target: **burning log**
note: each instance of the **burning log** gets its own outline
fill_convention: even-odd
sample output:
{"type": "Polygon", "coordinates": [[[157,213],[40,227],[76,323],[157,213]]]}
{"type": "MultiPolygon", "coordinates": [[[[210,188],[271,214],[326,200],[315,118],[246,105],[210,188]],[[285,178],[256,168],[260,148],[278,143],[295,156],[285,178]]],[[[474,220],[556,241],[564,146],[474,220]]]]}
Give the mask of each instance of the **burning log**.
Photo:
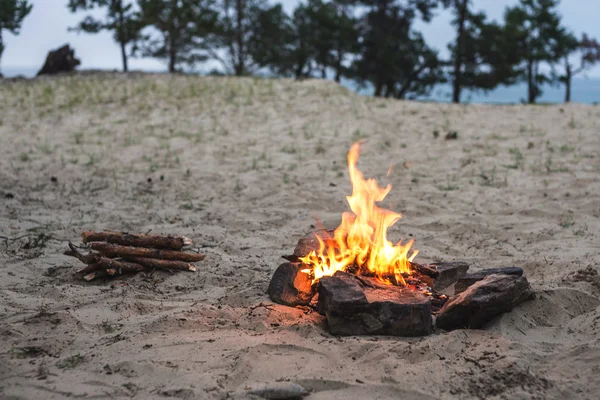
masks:
{"type": "Polygon", "coordinates": [[[459,295],[453,298],[444,305],[438,314],[436,323],[439,328],[449,330],[464,328],[479,328],[498,315],[511,311],[514,307],[526,301],[534,298],[534,294],[526,278],[518,275],[506,275],[492,274],[473,284],[459,295]]]}
{"type": "Polygon", "coordinates": [[[421,280],[435,290],[442,290],[453,284],[465,275],[470,266],[463,262],[445,262],[443,263],[436,263],[426,266],[436,271],[436,276],[433,276],[425,274],[421,274],[421,280]]]}
{"type": "Polygon", "coordinates": [[[439,276],[439,272],[435,269],[430,267],[430,266],[418,264],[411,261],[410,265],[412,270],[416,272],[423,277],[429,278],[432,281],[436,280],[439,276]]]}
{"type": "Polygon", "coordinates": [[[180,251],[153,249],[140,247],[124,246],[101,242],[91,242],[90,246],[93,250],[97,250],[104,255],[111,258],[126,257],[137,257],[179,261],[194,262],[200,261],[205,258],[205,254],[189,253],[180,251]]]}
{"type": "MultiPolygon", "coordinates": [[[[339,271],[332,276],[327,276],[320,279],[319,292],[318,311],[327,317],[328,326],[331,333],[338,335],[356,335],[377,334],[399,336],[418,336],[430,334],[433,326],[432,319],[431,304],[428,297],[418,292],[405,288],[390,285],[384,288],[379,285],[363,286],[354,275],[339,271]]],[[[362,280],[371,278],[361,277],[362,280]]]]}
{"type": "Polygon", "coordinates": [[[99,232],[89,231],[82,233],[82,239],[83,243],[96,242],[104,242],[127,246],[160,249],[180,250],[184,247],[192,244],[191,240],[184,236],[169,236],[150,234],[132,234],[125,232],[113,232],[109,231],[99,232]]]}
{"type": "Polygon", "coordinates": [[[334,230],[321,229],[316,231],[311,232],[305,235],[299,239],[295,249],[293,255],[297,257],[304,257],[308,255],[311,251],[315,251],[315,252],[319,250],[319,238],[322,240],[326,240],[333,237],[334,230]]]}
{"type": "Polygon", "coordinates": [[[302,269],[304,268],[301,264],[285,263],[279,266],[275,272],[270,282],[267,292],[272,300],[277,303],[290,306],[304,305],[308,305],[316,292],[316,287],[313,285],[311,276],[302,269]]]}
{"type": "Polygon", "coordinates": [[[523,276],[523,269],[518,267],[504,267],[502,268],[492,268],[486,269],[469,274],[465,275],[458,280],[455,285],[455,295],[459,294],[475,283],[482,280],[488,276],[493,274],[508,275],[523,276]]]}

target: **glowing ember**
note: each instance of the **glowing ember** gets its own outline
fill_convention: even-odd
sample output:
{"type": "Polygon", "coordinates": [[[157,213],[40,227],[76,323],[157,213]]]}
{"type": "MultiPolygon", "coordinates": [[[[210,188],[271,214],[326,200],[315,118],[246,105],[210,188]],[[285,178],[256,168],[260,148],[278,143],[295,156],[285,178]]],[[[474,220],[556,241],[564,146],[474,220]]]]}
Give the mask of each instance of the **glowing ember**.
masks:
{"type": "Polygon", "coordinates": [[[312,251],[306,256],[299,259],[312,269],[315,281],[324,276],[331,276],[337,271],[356,270],[357,274],[373,275],[384,281],[404,285],[405,283],[402,274],[411,274],[410,263],[419,251],[414,250],[409,257],[408,254],[414,241],[411,240],[404,244],[400,242],[394,244],[387,239],[387,230],[401,218],[401,214],[377,206],[376,202],[382,202],[391,189],[391,184],[382,189],[374,179],[365,179],[363,175],[356,167],[360,151],[360,143],[355,143],[351,148],[348,154],[348,166],[353,189],[352,195],[346,197],[352,212],[343,212],[341,225],[334,231],[333,237],[327,237],[323,239],[317,236],[320,245],[318,252],[312,251]]]}

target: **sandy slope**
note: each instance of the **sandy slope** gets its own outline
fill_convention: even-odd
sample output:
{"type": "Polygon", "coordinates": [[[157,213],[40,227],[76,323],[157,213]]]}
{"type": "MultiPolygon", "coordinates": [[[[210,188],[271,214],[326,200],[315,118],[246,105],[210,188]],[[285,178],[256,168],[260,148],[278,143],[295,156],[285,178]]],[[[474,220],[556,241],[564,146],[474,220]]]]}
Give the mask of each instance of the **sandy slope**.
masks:
{"type": "Polygon", "coordinates": [[[72,397],[99,398],[223,398],[253,382],[296,381],[313,391],[309,399],[558,398],[596,399],[600,388],[600,279],[598,275],[600,218],[600,106],[459,106],[380,100],[356,96],[332,83],[184,77],[99,75],[0,85],[0,236],[15,238],[27,234],[31,237],[0,242],[0,398],[39,399],[72,397]],[[412,236],[420,253],[418,260],[467,260],[474,268],[515,265],[523,267],[539,297],[479,330],[439,332],[422,339],[331,337],[317,314],[270,304],[264,293],[272,272],[319,215],[328,226],[336,226],[350,190],[344,157],[353,140],[368,139],[358,166],[366,173],[394,186],[385,203],[405,214],[391,237],[412,236]],[[114,229],[187,234],[209,255],[195,273],[141,275],[111,282],[83,283],[73,274],[78,262],[61,255],[68,240],[77,241],[82,229],[114,229]],[[458,132],[458,141],[442,139],[450,131],[458,132]],[[390,162],[394,167],[390,178],[385,177],[390,162]]]}

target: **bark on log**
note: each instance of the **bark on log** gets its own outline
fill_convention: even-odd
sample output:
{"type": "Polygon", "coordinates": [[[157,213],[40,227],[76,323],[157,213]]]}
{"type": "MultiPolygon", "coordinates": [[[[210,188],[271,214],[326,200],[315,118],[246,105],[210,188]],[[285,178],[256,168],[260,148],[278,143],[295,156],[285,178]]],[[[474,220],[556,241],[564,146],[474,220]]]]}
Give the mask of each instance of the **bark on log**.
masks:
{"type": "Polygon", "coordinates": [[[99,232],[89,231],[82,233],[82,240],[84,243],[95,242],[106,242],[119,245],[160,249],[180,250],[184,247],[192,244],[191,240],[184,236],[169,236],[149,234],[130,234],[126,232],[115,232],[109,231],[99,232]]]}
{"type": "Polygon", "coordinates": [[[516,275],[493,274],[488,276],[472,285],[459,295],[453,298],[444,305],[437,316],[437,326],[442,329],[449,330],[464,328],[479,328],[497,316],[510,311],[516,306],[526,301],[534,298],[534,293],[525,277],[516,275]]]}
{"type": "Polygon", "coordinates": [[[315,252],[319,250],[319,242],[318,238],[325,240],[333,238],[334,230],[321,229],[316,231],[308,233],[299,239],[296,247],[294,251],[293,255],[297,257],[304,257],[308,255],[311,251],[315,251],[315,252]]]}
{"type": "Polygon", "coordinates": [[[76,247],[71,243],[69,243],[70,250],[64,253],[65,255],[72,256],[89,265],[78,272],[86,275],[99,270],[114,269],[121,272],[138,272],[146,270],[143,266],[138,263],[133,263],[124,261],[114,260],[110,258],[103,257],[99,254],[93,253],[84,254],[78,251],[76,247]]]}
{"type": "Polygon", "coordinates": [[[205,254],[189,253],[180,251],[155,249],[139,247],[125,246],[102,242],[93,242],[89,244],[93,250],[97,250],[105,256],[111,258],[132,256],[137,257],[149,258],[167,260],[173,260],[191,262],[195,262],[203,260],[205,258],[205,254]]]}
{"type": "Polygon", "coordinates": [[[417,336],[430,334],[433,325],[430,299],[424,295],[408,289],[389,285],[387,288],[380,288],[377,283],[366,286],[360,283],[370,278],[362,277],[361,281],[351,274],[338,272],[332,276],[320,278],[319,290],[318,311],[327,317],[328,326],[332,334],[341,335],[353,335],[378,334],[400,336],[417,336]]]}
{"type": "Polygon", "coordinates": [[[457,295],[463,292],[469,287],[475,283],[482,280],[486,277],[493,274],[506,275],[523,276],[523,269],[519,267],[503,267],[501,268],[491,268],[478,271],[473,273],[467,274],[462,277],[456,282],[455,286],[455,290],[454,294],[457,295]]]}
{"type": "Polygon", "coordinates": [[[312,280],[308,274],[302,271],[306,267],[301,264],[283,263],[275,271],[271,279],[267,292],[272,300],[277,303],[291,306],[304,305],[308,305],[316,292],[316,285],[312,285],[312,280]]]}
{"type": "Polygon", "coordinates": [[[162,269],[182,270],[189,271],[196,271],[196,267],[189,263],[181,261],[167,260],[163,260],[148,258],[128,256],[122,258],[132,263],[138,264],[147,268],[162,269]]]}

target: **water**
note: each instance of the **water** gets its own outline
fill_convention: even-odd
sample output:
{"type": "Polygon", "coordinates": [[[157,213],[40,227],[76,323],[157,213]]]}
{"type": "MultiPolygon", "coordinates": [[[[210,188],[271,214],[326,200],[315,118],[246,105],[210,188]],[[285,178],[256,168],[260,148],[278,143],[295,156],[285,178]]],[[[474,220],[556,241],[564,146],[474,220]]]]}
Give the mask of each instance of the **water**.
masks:
{"type": "MultiPolygon", "coordinates": [[[[462,95],[462,101],[466,103],[476,103],[509,104],[519,103],[526,98],[527,92],[527,88],[525,84],[519,84],[511,86],[503,86],[487,93],[464,91],[462,95]]],[[[577,103],[592,104],[600,103],[600,78],[595,78],[575,77],[572,83],[572,101],[577,103]]],[[[563,84],[558,86],[543,86],[543,94],[538,100],[539,103],[561,103],[564,101],[565,89],[563,84]]],[[[420,100],[443,102],[447,102],[451,101],[452,88],[448,83],[436,86],[429,96],[420,98],[420,100]]],[[[13,77],[18,75],[22,75],[29,78],[36,75],[38,69],[30,68],[16,68],[6,67],[1,70],[5,77],[13,77]]],[[[352,81],[342,80],[341,84],[346,87],[360,94],[367,95],[372,95],[372,88],[357,88],[357,84],[352,81]]]]}

